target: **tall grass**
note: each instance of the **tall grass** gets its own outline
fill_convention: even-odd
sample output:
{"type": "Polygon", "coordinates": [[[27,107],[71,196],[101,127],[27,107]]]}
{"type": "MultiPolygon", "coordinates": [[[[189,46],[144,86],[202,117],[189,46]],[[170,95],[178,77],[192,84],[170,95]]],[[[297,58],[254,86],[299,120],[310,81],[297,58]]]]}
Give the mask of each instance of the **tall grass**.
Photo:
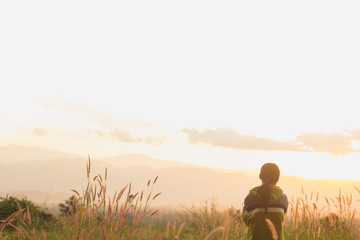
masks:
{"type": "MultiPolygon", "coordinates": [[[[87,186],[81,190],[74,190],[73,206],[67,214],[57,217],[50,221],[41,222],[26,209],[18,205],[19,210],[6,219],[0,220],[0,239],[94,239],[186,239],[190,240],[201,239],[209,240],[246,239],[247,228],[241,219],[241,210],[231,207],[224,209],[220,209],[215,200],[204,201],[199,205],[185,208],[171,220],[161,217],[163,213],[157,209],[151,209],[151,202],[157,199],[162,193],[154,193],[154,187],[159,177],[147,182],[145,190],[133,193],[131,184],[126,185],[110,196],[107,192],[107,168],[103,174],[91,175],[91,162],[89,157],[86,166],[87,186]],[[153,219],[150,223],[145,223],[144,219],[153,219]]],[[[289,208],[285,216],[284,225],[284,235],[287,240],[291,239],[298,240],[332,239],[351,240],[360,239],[360,228],[357,220],[358,216],[356,210],[352,208],[353,199],[352,195],[344,196],[340,191],[338,196],[331,198],[324,198],[325,204],[320,203],[319,194],[306,194],[303,189],[300,196],[290,199],[289,208]]],[[[271,222],[267,222],[274,239],[279,238],[271,222]]]]}
{"type": "Polygon", "coordinates": [[[289,210],[285,217],[285,239],[355,239],[359,239],[358,226],[356,219],[357,213],[355,209],[352,209],[352,195],[346,196],[342,195],[341,190],[338,196],[331,198],[325,198],[326,204],[322,206],[319,202],[319,196],[317,193],[316,196],[312,193],[309,195],[302,190],[302,194],[301,196],[291,200],[289,210]]]}
{"type": "MultiPolygon", "coordinates": [[[[303,191],[299,197],[291,199],[288,211],[285,216],[284,225],[284,239],[309,240],[322,239],[331,240],[329,239],[350,240],[360,239],[360,233],[356,209],[352,209],[352,195],[344,196],[340,191],[338,196],[331,198],[325,198],[326,204],[320,204],[319,194],[314,195],[312,192],[309,196],[303,191]]],[[[239,211],[232,207],[225,210],[220,211],[215,201],[206,201],[197,207],[186,208],[186,213],[182,217],[188,226],[183,231],[184,239],[246,239],[247,228],[241,220],[239,211]]],[[[272,239],[278,239],[278,235],[270,220],[267,224],[272,233],[272,239]]]]}
{"type": "Polygon", "coordinates": [[[104,175],[99,174],[91,177],[91,161],[89,156],[86,166],[87,186],[82,191],[72,190],[74,194],[73,202],[74,208],[70,208],[70,213],[57,218],[54,228],[49,227],[47,232],[40,226],[41,231],[37,231],[36,227],[31,225],[31,217],[29,212],[19,206],[19,210],[8,218],[0,222],[0,235],[4,239],[77,239],[139,239],[172,239],[177,238],[181,231],[177,230],[175,236],[169,232],[160,228],[156,228],[143,224],[144,217],[152,217],[158,213],[158,210],[149,208],[149,204],[158,197],[161,193],[153,194],[153,188],[158,178],[148,181],[146,194],[144,191],[132,193],[131,183],[127,185],[110,197],[107,193],[107,169],[105,169],[104,175]],[[16,231],[9,234],[3,234],[5,227],[9,225],[13,227],[16,231]],[[19,219],[21,220],[19,225],[15,226],[13,222],[19,219]]]}

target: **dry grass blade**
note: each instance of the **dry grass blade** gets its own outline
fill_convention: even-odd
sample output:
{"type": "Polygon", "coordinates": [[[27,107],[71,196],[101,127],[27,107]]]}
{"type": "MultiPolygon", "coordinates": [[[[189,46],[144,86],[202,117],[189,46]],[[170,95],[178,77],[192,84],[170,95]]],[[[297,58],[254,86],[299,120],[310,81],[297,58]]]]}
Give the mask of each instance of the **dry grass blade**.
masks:
{"type": "Polygon", "coordinates": [[[13,227],[15,229],[19,232],[21,231],[19,227],[16,226],[11,223],[9,223],[9,226],[13,227]]]}
{"type": "Polygon", "coordinates": [[[128,200],[131,193],[132,184],[130,183],[129,182],[129,187],[127,197],[128,200]]]}
{"type": "Polygon", "coordinates": [[[224,227],[224,232],[222,238],[222,240],[227,240],[229,236],[230,224],[230,220],[231,222],[229,214],[226,214],[225,218],[224,227]]]}
{"type": "Polygon", "coordinates": [[[150,210],[144,214],[140,219],[138,222],[142,222],[142,220],[152,211],[150,210]]]}
{"type": "Polygon", "coordinates": [[[112,202],[113,205],[115,202],[115,200],[117,195],[117,191],[115,191],[112,202]]]}
{"type": "Polygon", "coordinates": [[[271,220],[267,219],[264,220],[266,221],[268,228],[269,226],[270,232],[271,230],[272,237],[274,240],[278,240],[278,235],[274,225],[271,220]]]}
{"type": "Polygon", "coordinates": [[[44,230],[42,226],[41,225],[42,235],[44,240],[48,239],[47,238],[46,232],[44,230]]]}
{"type": "Polygon", "coordinates": [[[151,200],[153,200],[161,194],[163,194],[161,192],[157,194],[153,197],[153,199],[151,200]]]}
{"type": "Polygon", "coordinates": [[[218,227],[214,229],[206,236],[204,240],[209,240],[213,238],[219,233],[224,231],[225,229],[225,228],[221,226],[219,227],[218,227]]]}
{"type": "Polygon", "coordinates": [[[134,194],[132,198],[135,199],[137,197],[138,193],[134,194]]]}
{"type": "Polygon", "coordinates": [[[128,186],[127,184],[120,192],[118,195],[117,200],[116,198],[116,202],[118,202],[122,196],[128,186]]]}
{"type": "Polygon", "coordinates": [[[353,184],[354,188],[358,191],[359,194],[360,192],[360,190],[354,185],[353,184]]]}
{"type": "Polygon", "coordinates": [[[31,218],[30,209],[29,211],[29,206],[27,206],[27,212],[26,210],[27,216],[28,219],[30,224],[32,223],[31,218]]]}
{"type": "Polygon", "coordinates": [[[87,169],[87,177],[89,180],[90,175],[91,163],[90,157],[88,154],[88,161],[86,165],[87,169]]]}
{"type": "Polygon", "coordinates": [[[166,229],[166,233],[165,237],[167,240],[168,236],[170,229],[170,221],[168,221],[166,229]]]}
{"type": "Polygon", "coordinates": [[[80,197],[80,196],[79,192],[73,189],[70,190],[78,195],[78,197],[80,197]]]}
{"type": "Polygon", "coordinates": [[[94,232],[96,228],[97,227],[93,227],[89,234],[88,235],[87,239],[92,239],[90,238],[91,236],[94,232]]]}
{"type": "Polygon", "coordinates": [[[24,213],[24,209],[22,209],[18,210],[17,212],[15,212],[9,216],[9,217],[2,221],[4,222],[0,225],[4,225],[9,224],[14,221],[15,221],[17,216],[21,214],[23,211],[24,213]]]}
{"type": "Polygon", "coordinates": [[[175,235],[176,227],[176,220],[174,220],[173,231],[172,235],[175,235]]]}
{"type": "Polygon", "coordinates": [[[157,238],[155,239],[160,240],[167,234],[164,233],[160,233],[162,234],[159,234],[157,238]]]}
{"type": "Polygon", "coordinates": [[[295,210],[294,216],[295,214],[292,228],[295,229],[297,228],[298,211],[299,205],[299,199],[297,199],[295,210]]]}
{"type": "Polygon", "coordinates": [[[141,240],[143,236],[145,228],[146,227],[143,227],[140,233],[139,240],[141,240]]]}
{"type": "Polygon", "coordinates": [[[19,211],[20,210],[22,209],[18,200],[15,198],[15,201],[19,211]]]}
{"type": "Polygon", "coordinates": [[[158,210],[154,211],[150,216],[152,216],[156,214],[156,213],[160,211],[158,210]]]}
{"type": "Polygon", "coordinates": [[[94,190],[94,192],[92,188],[91,190],[92,198],[93,203],[95,201],[96,197],[97,189],[97,185],[95,185],[94,190]]]}
{"type": "Polygon", "coordinates": [[[177,233],[176,238],[178,239],[183,228],[185,224],[185,222],[183,222],[179,228],[177,233]]]}

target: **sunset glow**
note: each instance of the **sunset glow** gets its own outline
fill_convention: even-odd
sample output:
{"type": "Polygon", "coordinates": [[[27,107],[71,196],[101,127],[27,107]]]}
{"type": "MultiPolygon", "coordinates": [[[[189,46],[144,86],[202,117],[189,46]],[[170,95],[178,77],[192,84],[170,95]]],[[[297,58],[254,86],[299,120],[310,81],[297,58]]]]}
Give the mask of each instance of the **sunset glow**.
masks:
{"type": "Polygon", "coordinates": [[[19,5],[13,1],[2,1],[0,5],[0,147],[11,144],[39,147],[96,158],[129,153],[145,154],[151,157],[225,169],[259,169],[264,162],[274,162],[279,165],[283,174],[308,178],[359,179],[360,154],[359,73],[360,60],[359,3],[354,1],[304,1],[297,3],[284,1],[255,3],[249,2],[182,1],[178,2],[160,1],[99,2],[77,1],[24,1],[19,5]]]}

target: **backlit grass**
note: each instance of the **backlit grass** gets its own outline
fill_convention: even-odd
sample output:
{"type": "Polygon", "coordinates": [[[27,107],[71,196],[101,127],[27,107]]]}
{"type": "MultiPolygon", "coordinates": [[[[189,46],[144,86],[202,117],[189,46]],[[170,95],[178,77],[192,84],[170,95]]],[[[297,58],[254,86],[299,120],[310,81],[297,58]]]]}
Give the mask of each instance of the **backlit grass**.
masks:
{"type": "MultiPolygon", "coordinates": [[[[114,239],[232,239],[246,239],[247,226],[240,220],[241,209],[230,207],[226,209],[220,209],[215,201],[206,201],[197,206],[182,209],[169,219],[164,210],[152,209],[151,204],[162,193],[154,193],[153,190],[158,178],[148,181],[146,189],[140,192],[132,193],[130,184],[123,187],[110,197],[107,193],[107,170],[102,174],[91,176],[91,159],[87,163],[87,186],[83,191],[73,190],[74,196],[71,201],[71,205],[65,213],[45,220],[33,215],[28,208],[24,208],[18,203],[18,210],[7,218],[0,221],[0,239],[114,239]]],[[[359,234],[360,233],[356,209],[352,209],[353,197],[340,194],[332,198],[325,198],[326,204],[320,204],[318,194],[306,194],[303,190],[299,197],[290,200],[289,208],[284,221],[284,233],[285,239],[313,240],[318,239],[338,239],[345,240],[360,239],[359,234]]],[[[273,231],[273,238],[277,239],[277,233],[273,231]]],[[[271,230],[271,221],[268,225],[271,230]]]]}

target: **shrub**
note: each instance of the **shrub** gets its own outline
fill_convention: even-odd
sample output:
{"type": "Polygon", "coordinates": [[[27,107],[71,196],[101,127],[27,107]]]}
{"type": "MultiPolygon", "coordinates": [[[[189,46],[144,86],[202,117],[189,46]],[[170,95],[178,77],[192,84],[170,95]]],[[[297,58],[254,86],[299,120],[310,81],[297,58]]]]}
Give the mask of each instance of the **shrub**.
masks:
{"type": "Polygon", "coordinates": [[[60,212],[63,215],[67,215],[73,213],[75,213],[76,209],[76,202],[77,200],[75,196],[71,196],[68,200],[65,200],[65,202],[58,205],[60,212]]]}
{"type": "Polygon", "coordinates": [[[15,197],[7,197],[5,198],[0,198],[0,220],[4,220],[6,219],[13,214],[21,209],[28,210],[31,216],[42,219],[43,220],[50,220],[52,219],[52,215],[45,212],[47,210],[38,206],[33,202],[29,200],[22,198],[24,199],[19,199],[15,197]]]}

